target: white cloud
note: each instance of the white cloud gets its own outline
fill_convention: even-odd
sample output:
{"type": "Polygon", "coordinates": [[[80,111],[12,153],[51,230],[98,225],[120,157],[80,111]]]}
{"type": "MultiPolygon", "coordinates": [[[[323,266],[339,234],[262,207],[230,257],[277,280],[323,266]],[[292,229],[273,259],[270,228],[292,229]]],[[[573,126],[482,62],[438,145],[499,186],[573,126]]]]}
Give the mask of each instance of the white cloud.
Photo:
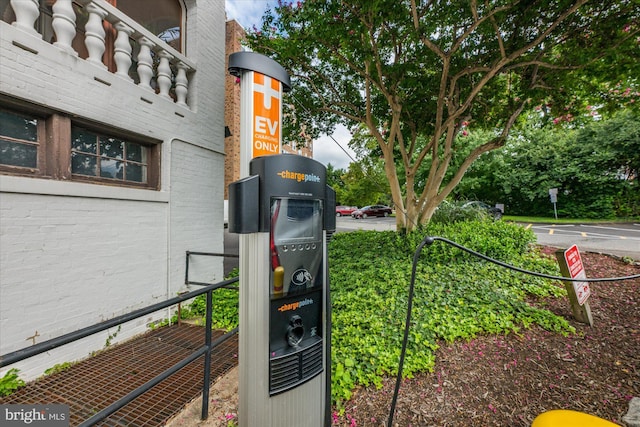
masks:
{"type": "Polygon", "coordinates": [[[268,1],[264,0],[225,0],[225,7],[227,20],[236,20],[245,30],[249,31],[255,27],[260,28],[263,14],[268,8],[273,7],[277,2],[273,0],[268,1]]]}
{"type": "Polygon", "coordinates": [[[348,169],[349,164],[355,160],[355,154],[348,145],[351,138],[350,133],[346,127],[339,125],[332,135],[333,139],[329,136],[323,136],[314,141],[313,150],[313,158],[326,166],[330,163],[337,169],[348,169]]]}

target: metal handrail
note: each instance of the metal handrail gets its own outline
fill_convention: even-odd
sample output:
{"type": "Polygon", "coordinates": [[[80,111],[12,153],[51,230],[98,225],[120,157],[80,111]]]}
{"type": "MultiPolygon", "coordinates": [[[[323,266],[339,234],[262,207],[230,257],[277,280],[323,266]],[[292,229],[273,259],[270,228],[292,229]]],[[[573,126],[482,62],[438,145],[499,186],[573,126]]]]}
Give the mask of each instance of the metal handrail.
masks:
{"type": "MultiPolygon", "coordinates": [[[[189,278],[189,267],[190,263],[189,261],[191,255],[210,256],[222,257],[233,258],[239,258],[239,254],[229,254],[208,252],[186,251],[185,274],[185,280],[184,285],[192,285],[205,286],[209,284],[204,282],[190,281],[189,278]]],[[[228,289],[232,287],[227,286],[228,289]]],[[[231,288],[235,290],[235,287],[231,288]]]]}
{"type": "MultiPolygon", "coordinates": [[[[67,344],[119,325],[180,303],[206,293],[207,294],[205,336],[205,344],[194,352],[163,372],[112,404],[83,422],[81,426],[92,426],[114,413],[157,384],[201,356],[205,355],[203,387],[202,409],[201,420],[207,420],[208,414],[210,370],[211,364],[210,358],[212,349],[237,333],[239,328],[229,331],[212,342],[212,303],[213,291],[224,288],[239,289],[231,284],[239,282],[237,277],[213,284],[197,283],[204,287],[134,311],[37,344],[0,356],[0,368],[10,365],[67,344]]],[[[227,256],[229,255],[208,253],[207,255],[216,256],[227,256]]],[[[187,263],[190,252],[186,251],[187,263]]],[[[201,256],[206,253],[196,253],[201,256]]]]}

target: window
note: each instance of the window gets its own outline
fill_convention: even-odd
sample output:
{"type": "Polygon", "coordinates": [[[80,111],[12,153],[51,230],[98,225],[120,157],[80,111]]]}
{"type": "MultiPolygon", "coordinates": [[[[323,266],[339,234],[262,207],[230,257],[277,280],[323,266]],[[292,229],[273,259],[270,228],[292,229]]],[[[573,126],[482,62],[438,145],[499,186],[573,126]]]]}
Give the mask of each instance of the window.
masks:
{"type": "Polygon", "coordinates": [[[83,128],[73,126],[72,133],[71,170],[73,174],[113,179],[123,181],[142,183],[147,183],[147,170],[148,148],[140,144],[113,137],[98,134],[83,128]]]}
{"type": "Polygon", "coordinates": [[[0,164],[6,166],[31,169],[37,169],[38,165],[38,152],[40,145],[39,140],[41,132],[38,130],[42,127],[38,118],[32,116],[6,111],[0,110],[0,164]]]}
{"type": "Polygon", "coordinates": [[[110,3],[114,5],[120,10],[139,23],[179,52],[183,52],[183,40],[182,36],[183,22],[183,9],[180,0],[109,0],[110,3]]]}
{"type": "Polygon", "coordinates": [[[52,114],[40,116],[12,110],[0,110],[0,173],[18,175],[35,175],[41,177],[56,179],[88,181],[99,184],[130,186],[153,189],[159,189],[160,145],[157,141],[144,141],[140,138],[132,137],[116,130],[80,123],[76,123],[69,118],[60,114],[52,114]]]}

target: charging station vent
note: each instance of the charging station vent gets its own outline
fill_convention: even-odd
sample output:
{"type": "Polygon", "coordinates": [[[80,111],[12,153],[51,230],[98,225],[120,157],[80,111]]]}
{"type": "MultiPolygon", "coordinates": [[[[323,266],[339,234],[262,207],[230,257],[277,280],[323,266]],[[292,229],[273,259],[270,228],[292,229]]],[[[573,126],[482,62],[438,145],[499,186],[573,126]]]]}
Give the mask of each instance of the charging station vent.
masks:
{"type": "Polygon", "coordinates": [[[318,374],[323,371],[323,342],[320,338],[316,343],[297,352],[276,358],[270,359],[270,395],[274,395],[295,387],[309,380],[318,374]]]}

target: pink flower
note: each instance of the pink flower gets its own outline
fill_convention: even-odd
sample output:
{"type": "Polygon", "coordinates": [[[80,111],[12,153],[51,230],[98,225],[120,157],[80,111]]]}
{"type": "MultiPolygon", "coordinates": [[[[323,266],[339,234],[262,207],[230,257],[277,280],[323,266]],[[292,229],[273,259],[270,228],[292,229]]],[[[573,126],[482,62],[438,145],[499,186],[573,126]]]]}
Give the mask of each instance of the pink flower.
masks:
{"type": "Polygon", "coordinates": [[[357,426],[356,419],[350,415],[348,413],[347,415],[347,419],[348,419],[350,423],[349,422],[349,427],[355,427],[357,426]]]}

